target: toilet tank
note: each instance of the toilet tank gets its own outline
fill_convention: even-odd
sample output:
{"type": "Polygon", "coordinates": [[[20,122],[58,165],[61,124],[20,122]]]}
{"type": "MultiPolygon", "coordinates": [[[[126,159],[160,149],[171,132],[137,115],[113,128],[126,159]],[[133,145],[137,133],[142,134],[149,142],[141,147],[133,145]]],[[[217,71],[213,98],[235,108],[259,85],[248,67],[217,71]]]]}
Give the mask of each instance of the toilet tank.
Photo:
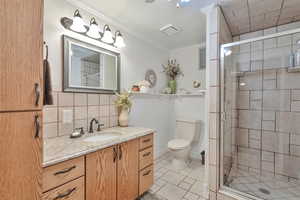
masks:
{"type": "Polygon", "coordinates": [[[175,138],[178,139],[183,139],[191,141],[198,140],[200,136],[200,125],[201,121],[199,120],[191,120],[181,119],[177,119],[176,122],[176,129],[175,138]]]}

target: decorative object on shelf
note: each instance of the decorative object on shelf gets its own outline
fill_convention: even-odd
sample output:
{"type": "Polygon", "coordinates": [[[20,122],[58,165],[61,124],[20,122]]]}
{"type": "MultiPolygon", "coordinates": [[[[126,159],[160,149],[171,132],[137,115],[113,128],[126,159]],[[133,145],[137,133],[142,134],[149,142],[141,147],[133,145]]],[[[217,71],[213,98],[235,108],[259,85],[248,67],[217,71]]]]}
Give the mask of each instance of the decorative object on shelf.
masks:
{"type": "Polygon", "coordinates": [[[116,92],[117,98],[117,100],[115,102],[116,106],[118,107],[120,111],[119,118],[119,125],[122,127],[128,127],[129,115],[130,110],[132,106],[132,103],[130,99],[131,93],[127,91],[124,92],[119,94],[117,93],[116,92]]]}
{"type": "Polygon", "coordinates": [[[135,92],[139,92],[140,90],[139,86],[137,85],[133,85],[132,87],[132,91],[135,92]]]}
{"type": "Polygon", "coordinates": [[[145,76],[145,80],[147,80],[150,84],[149,88],[150,87],[151,88],[155,87],[157,80],[157,76],[154,70],[150,69],[148,71],[147,69],[145,76]]]}
{"type": "Polygon", "coordinates": [[[195,88],[199,88],[201,86],[201,82],[199,81],[195,81],[197,80],[193,81],[193,87],[195,88]]]}
{"type": "MultiPolygon", "coordinates": [[[[298,68],[299,66],[300,68],[300,48],[299,48],[295,51],[294,58],[294,67],[298,68]]],[[[300,45],[300,40],[299,41],[298,39],[297,44],[300,45]]]]}
{"type": "Polygon", "coordinates": [[[85,24],[80,13],[78,9],[74,12],[73,20],[67,17],[65,17],[61,18],[61,23],[65,29],[76,32],[76,33],[81,34],[88,37],[98,41],[100,41],[118,48],[121,48],[126,46],[124,40],[124,39],[120,31],[116,31],[114,36],[110,28],[106,23],[103,28],[103,32],[100,32],[100,29],[97,23],[95,18],[90,19],[90,24],[89,26],[85,24]]]}
{"type": "Polygon", "coordinates": [[[143,80],[138,82],[134,85],[137,85],[139,88],[141,93],[148,93],[149,89],[151,84],[147,81],[145,80],[143,80]]]}
{"type": "Polygon", "coordinates": [[[173,60],[168,60],[168,64],[165,66],[166,65],[162,65],[164,69],[163,72],[165,72],[168,78],[168,87],[171,88],[171,92],[172,94],[176,94],[177,87],[177,83],[176,78],[180,75],[184,76],[183,72],[181,71],[179,63],[178,65],[175,59],[173,60]]]}
{"type": "Polygon", "coordinates": [[[168,87],[164,89],[162,93],[165,94],[171,94],[172,91],[171,88],[168,87]]]}

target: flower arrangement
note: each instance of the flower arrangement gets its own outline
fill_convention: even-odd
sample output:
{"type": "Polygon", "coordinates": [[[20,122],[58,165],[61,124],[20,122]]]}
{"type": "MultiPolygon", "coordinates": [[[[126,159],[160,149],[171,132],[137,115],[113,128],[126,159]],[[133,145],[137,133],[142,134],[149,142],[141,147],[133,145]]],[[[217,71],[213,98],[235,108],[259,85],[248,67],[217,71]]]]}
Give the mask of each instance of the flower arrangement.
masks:
{"type": "Polygon", "coordinates": [[[130,99],[131,93],[127,91],[124,92],[119,94],[120,93],[116,93],[117,99],[115,102],[115,104],[118,108],[125,109],[130,109],[132,105],[132,103],[130,99]]]}
{"type": "Polygon", "coordinates": [[[162,64],[163,70],[164,68],[163,73],[164,71],[170,80],[175,80],[177,76],[181,75],[184,76],[184,75],[180,68],[180,67],[179,63],[178,65],[176,59],[172,60],[168,60],[168,64],[167,65],[163,65],[162,64]]]}

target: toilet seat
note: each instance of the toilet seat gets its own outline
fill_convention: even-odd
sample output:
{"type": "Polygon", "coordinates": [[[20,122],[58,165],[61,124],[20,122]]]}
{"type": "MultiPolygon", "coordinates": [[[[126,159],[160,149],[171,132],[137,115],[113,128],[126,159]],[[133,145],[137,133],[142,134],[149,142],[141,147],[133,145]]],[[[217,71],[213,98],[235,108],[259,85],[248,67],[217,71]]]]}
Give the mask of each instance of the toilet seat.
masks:
{"type": "Polygon", "coordinates": [[[191,142],[187,140],[181,139],[174,139],[168,142],[168,148],[176,150],[179,150],[184,149],[189,146],[191,142]]]}

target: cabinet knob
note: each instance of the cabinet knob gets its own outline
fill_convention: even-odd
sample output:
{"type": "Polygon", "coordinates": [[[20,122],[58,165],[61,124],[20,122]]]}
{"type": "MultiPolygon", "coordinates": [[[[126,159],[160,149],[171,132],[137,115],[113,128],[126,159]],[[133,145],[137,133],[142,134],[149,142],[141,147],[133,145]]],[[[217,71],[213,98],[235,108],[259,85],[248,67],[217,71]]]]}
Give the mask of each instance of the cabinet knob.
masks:
{"type": "Polygon", "coordinates": [[[41,94],[40,93],[40,88],[38,83],[35,83],[35,98],[36,96],[35,101],[35,106],[39,106],[39,102],[41,94]]]}

